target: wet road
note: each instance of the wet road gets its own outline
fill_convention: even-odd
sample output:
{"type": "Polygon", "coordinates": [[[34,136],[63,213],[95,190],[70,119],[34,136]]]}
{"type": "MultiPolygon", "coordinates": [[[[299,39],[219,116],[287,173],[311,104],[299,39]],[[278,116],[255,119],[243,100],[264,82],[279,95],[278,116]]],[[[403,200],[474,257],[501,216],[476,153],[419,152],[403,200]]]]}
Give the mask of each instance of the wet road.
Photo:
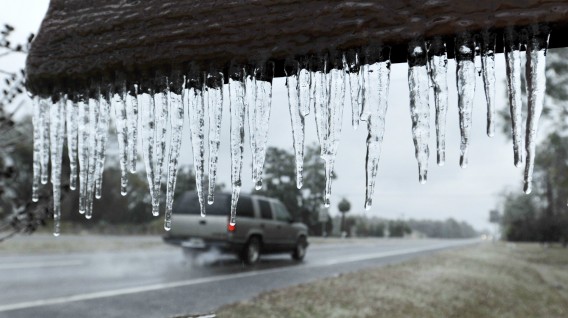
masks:
{"type": "Polygon", "coordinates": [[[478,240],[373,240],[368,242],[333,244],[312,244],[303,263],[294,263],[288,255],[265,256],[259,264],[253,267],[245,267],[233,257],[209,253],[192,260],[183,256],[179,249],[166,247],[153,247],[145,250],[135,251],[60,254],[27,256],[0,256],[0,317],[169,317],[182,314],[191,314],[212,312],[222,305],[251,298],[265,291],[294,285],[365,268],[393,263],[451,248],[461,247],[479,242],[478,240]]]}

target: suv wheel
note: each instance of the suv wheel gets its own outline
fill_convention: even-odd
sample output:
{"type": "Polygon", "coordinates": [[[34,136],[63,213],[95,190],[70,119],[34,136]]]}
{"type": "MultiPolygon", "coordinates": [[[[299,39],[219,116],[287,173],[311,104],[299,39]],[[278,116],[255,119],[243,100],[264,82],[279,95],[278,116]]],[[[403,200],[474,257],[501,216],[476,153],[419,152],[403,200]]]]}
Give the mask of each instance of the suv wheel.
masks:
{"type": "Polygon", "coordinates": [[[292,258],[297,261],[301,261],[305,258],[306,250],[307,246],[305,237],[300,237],[302,238],[299,238],[294,249],[292,253],[292,258]]]}
{"type": "Polygon", "coordinates": [[[259,261],[260,255],[260,248],[261,244],[260,240],[257,236],[253,236],[248,240],[247,244],[246,244],[241,256],[242,261],[248,265],[250,265],[254,264],[259,261]]]}

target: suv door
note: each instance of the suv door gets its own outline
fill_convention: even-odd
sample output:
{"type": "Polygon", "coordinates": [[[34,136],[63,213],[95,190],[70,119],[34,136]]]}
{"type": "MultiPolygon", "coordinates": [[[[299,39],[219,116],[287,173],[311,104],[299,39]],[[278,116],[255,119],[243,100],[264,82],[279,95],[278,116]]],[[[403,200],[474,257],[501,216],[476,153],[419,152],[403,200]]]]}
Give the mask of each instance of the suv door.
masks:
{"type": "Polygon", "coordinates": [[[286,208],[282,203],[278,201],[274,201],[273,205],[276,217],[276,231],[277,241],[280,246],[284,248],[287,248],[291,246],[295,246],[296,236],[296,229],[292,225],[292,218],[290,214],[286,208]]]}
{"type": "Polygon", "coordinates": [[[260,219],[258,219],[258,225],[263,233],[263,250],[268,251],[274,249],[277,242],[276,222],[275,222],[273,214],[273,210],[270,201],[260,198],[257,199],[258,209],[260,213],[260,219]]]}

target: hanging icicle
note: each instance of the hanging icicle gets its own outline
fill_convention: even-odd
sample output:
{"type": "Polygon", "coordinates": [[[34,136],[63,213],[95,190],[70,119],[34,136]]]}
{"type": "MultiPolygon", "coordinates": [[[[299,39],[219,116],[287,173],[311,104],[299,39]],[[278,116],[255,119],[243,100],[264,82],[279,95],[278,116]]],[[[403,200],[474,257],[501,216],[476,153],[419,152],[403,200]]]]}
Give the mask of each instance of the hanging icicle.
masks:
{"type": "Polygon", "coordinates": [[[522,123],[522,103],[521,80],[521,58],[520,53],[521,45],[519,37],[516,31],[512,29],[508,29],[505,34],[504,40],[505,44],[505,55],[507,79],[507,83],[511,117],[514,157],[514,164],[519,168],[523,161],[523,156],[522,151],[523,147],[523,143],[521,135],[522,123]]]}
{"type": "Polygon", "coordinates": [[[49,120],[50,120],[49,112],[51,104],[50,100],[41,98],[39,102],[40,112],[40,144],[42,145],[40,153],[41,179],[41,184],[47,184],[48,181],[50,148],[50,144],[49,140],[50,136],[50,124],[49,120]]]}
{"type": "Polygon", "coordinates": [[[442,167],[445,163],[445,152],[446,130],[446,118],[448,106],[447,63],[448,65],[447,56],[446,45],[441,38],[436,38],[430,42],[430,46],[428,51],[430,79],[433,87],[436,113],[435,123],[436,129],[437,153],[437,164],[442,167]]]}
{"type": "Polygon", "coordinates": [[[152,214],[156,217],[159,213],[159,201],[158,194],[155,193],[156,189],[154,184],[156,179],[155,176],[157,173],[155,163],[155,136],[156,132],[155,121],[155,114],[154,99],[152,95],[152,91],[148,89],[148,91],[138,95],[138,103],[141,109],[142,137],[142,146],[146,172],[152,204],[152,214]]]}
{"type": "Polygon", "coordinates": [[[526,81],[528,106],[528,110],[526,126],[526,158],[524,180],[524,192],[528,194],[532,192],[532,177],[536,152],[536,137],[538,130],[538,124],[544,105],[544,98],[546,91],[546,77],[545,73],[546,57],[550,33],[548,27],[540,25],[534,25],[528,31],[529,38],[527,42],[526,61],[526,81]]]}
{"type": "Polygon", "coordinates": [[[236,209],[242,183],[241,178],[241,174],[243,158],[245,122],[245,99],[244,69],[233,65],[230,70],[229,77],[230,121],[231,164],[231,187],[232,191],[230,216],[229,223],[229,230],[236,225],[236,209]]]}
{"type": "Polygon", "coordinates": [[[410,44],[408,50],[408,63],[409,67],[408,74],[408,79],[410,98],[410,108],[412,124],[412,132],[415,149],[415,155],[418,162],[419,180],[420,183],[426,183],[427,179],[429,152],[430,122],[428,70],[426,65],[427,61],[427,53],[424,41],[419,40],[410,44]]]}
{"type": "Polygon", "coordinates": [[[222,118],[223,92],[223,82],[224,78],[223,73],[217,72],[213,72],[208,74],[207,74],[204,92],[204,101],[207,105],[209,118],[209,178],[208,196],[207,200],[208,204],[213,204],[216,185],[218,159],[220,144],[220,137],[222,118]]]}
{"type": "Polygon", "coordinates": [[[102,185],[105,161],[106,159],[106,145],[108,137],[109,118],[110,108],[110,93],[104,97],[102,93],[99,97],[99,116],[97,121],[95,149],[96,156],[95,177],[95,198],[100,199],[102,195],[102,185]]]}
{"type": "Polygon", "coordinates": [[[352,113],[352,125],[354,129],[358,128],[361,115],[362,107],[362,102],[360,76],[360,69],[361,67],[359,59],[359,52],[356,50],[349,50],[344,56],[344,68],[346,80],[346,86],[349,90],[352,113]]]}
{"type": "Polygon", "coordinates": [[[61,179],[63,147],[65,135],[65,110],[67,101],[67,97],[62,95],[58,102],[54,103],[49,107],[50,117],[50,140],[51,162],[51,180],[53,192],[53,211],[54,227],[53,232],[54,236],[60,236],[61,204],[61,179]]]}
{"type": "Polygon", "coordinates": [[[32,202],[39,202],[39,191],[42,165],[41,164],[41,160],[43,145],[43,138],[41,138],[42,133],[40,129],[42,128],[41,115],[41,103],[38,96],[33,99],[33,113],[32,117],[33,127],[33,170],[32,193],[32,202]]]}
{"type": "Polygon", "coordinates": [[[88,161],[87,172],[86,197],[86,207],[85,216],[88,220],[92,218],[93,199],[95,191],[96,168],[99,157],[97,143],[98,122],[100,110],[100,88],[96,86],[94,96],[89,98],[89,122],[87,130],[88,137],[87,142],[88,151],[87,156],[87,163],[88,161]]]}
{"type": "Polygon", "coordinates": [[[80,95],[78,97],[78,150],[79,172],[79,213],[83,214],[86,212],[87,200],[87,189],[89,157],[89,146],[90,148],[89,140],[90,124],[89,126],[90,110],[89,103],[84,98],[84,96],[80,95]]]}
{"type": "Polygon", "coordinates": [[[330,207],[331,187],[335,158],[337,153],[342,123],[345,88],[345,83],[343,67],[343,58],[342,54],[334,54],[329,61],[327,55],[321,60],[314,77],[316,81],[315,84],[315,109],[316,125],[321,148],[321,157],[325,162],[325,169],[326,183],[324,195],[324,206],[330,207]],[[328,65],[331,66],[328,73],[328,65]]]}
{"type": "Polygon", "coordinates": [[[272,91],[272,82],[274,71],[274,63],[259,63],[251,74],[246,73],[245,100],[247,106],[249,126],[249,137],[251,145],[253,166],[253,180],[256,190],[262,189],[262,177],[265,158],[271,107],[272,91]]]}
{"type": "Polygon", "coordinates": [[[193,72],[189,77],[187,93],[184,101],[187,105],[191,141],[196,182],[196,189],[200,205],[201,216],[204,217],[206,213],[206,209],[204,195],[204,183],[203,178],[205,171],[205,104],[203,96],[203,91],[204,87],[203,80],[203,76],[198,72],[193,72]]]}
{"type": "Polygon", "coordinates": [[[302,91],[306,89],[301,86],[298,80],[300,76],[299,63],[295,61],[288,61],[285,70],[287,75],[286,79],[286,83],[288,95],[288,100],[292,129],[293,144],[295,159],[296,185],[298,189],[301,189],[303,185],[303,174],[304,152],[304,142],[305,124],[304,117],[302,114],[300,98],[302,91]]]}
{"type": "Polygon", "coordinates": [[[382,142],[385,130],[385,120],[388,107],[388,100],[390,76],[390,50],[386,49],[378,49],[372,61],[368,54],[367,59],[368,66],[364,69],[369,73],[364,76],[369,80],[365,83],[368,91],[366,104],[369,110],[369,117],[366,119],[368,132],[367,143],[367,152],[365,165],[366,173],[366,188],[365,209],[368,210],[372,207],[372,202],[374,191],[376,178],[378,171],[378,166],[380,159],[382,142]]]}
{"type": "Polygon", "coordinates": [[[162,186],[162,176],[164,175],[165,171],[166,146],[166,138],[168,131],[168,117],[170,105],[169,99],[170,93],[169,81],[168,78],[158,75],[156,81],[162,85],[158,86],[162,89],[153,95],[155,111],[155,137],[154,141],[155,157],[154,192],[156,199],[157,206],[153,211],[155,217],[159,214],[159,204],[161,200],[162,186]]]}
{"type": "Polygon", "coordinates": [[[302,59],[299,63],[298,80],[298,98],[299,102],[300,114],[304,117],[308,116],[310,112],[310,96],[311,98],[310,91],[311,79],[309,69],[309,59],[305,58],[307,59],[302,59]]]}
{"type": "Polygon", "coordinates": [[[137,157],[138,137],[138,119],[139,115],[138,106],[138,92],[139,86],[135,83],[133,92],[128,92],[124,86],[123,94],[127,94],[122,96],[123,102],[130,101],[127,105],[127,114],[128,140],[129,170],[132,174],[136,172],[137,157]]]}
{"type": "Polygon", "coordinates": [[[458,98],[459,117],[461,138],[460,153],[461,151],[460,162],[460,166],[466,169],[468,162],[468,154],[470,141],[472,121],[472,114],[475,90],[476,70],[474,61],[475,55],[475,45],[472,36],[467,33],[463,33],[456,36],[455,47],[456,51],[455,53],[457,66],[456,71],[458,98]]]}
{"type": "Polygon", "coordinates": [[[70,176],[69,185],[71,190],[75,190],[77,185],[78,163],[77,153],[78,131],[78,104],[73,101],[68,101],[66,104],[66,121],[67,143],[68,155],[70,163],[70,176]]]}
{"type": "Polygon", "coordinates": [[[484,88],[487,104],[487,134],[490,138],[494,136],[495,128],[495,61],[496,35],[491,31],[487,30],[482,33],[481,48],[481,59],[484,88]]]}
{"type": "Polygon", "coordinates": [[[128,159],[130,146],[128,141],[129,137],[129,126],[127,125],[126,96],[126,83],[123,83],[118,92],[112,97],[112,107],[114,110],[116,127],[116,131],[119,150],[119,163],[121,171],[120,186],[120,192],[123,197],[127,194],[127,186],[128,180],[127,176],[128,168],[128,159]]]}
{"type": "Polygon", "coordinates": [[[180,77],[182,75],[175,72],[172,78],[177,81],[182,81],[174,83],[173,89],[170,93],[170,103],[172,110],[170,114],[170,134],[169,153],[167,175],[167,182],[166,203],[164,229],[168,231],[171,229],[173,204],[178,170],[178,163],[181,145],[184,120],[184,105],[182,101],[184,97],[183,95],[185,90],[185,78],[180,77]]]}

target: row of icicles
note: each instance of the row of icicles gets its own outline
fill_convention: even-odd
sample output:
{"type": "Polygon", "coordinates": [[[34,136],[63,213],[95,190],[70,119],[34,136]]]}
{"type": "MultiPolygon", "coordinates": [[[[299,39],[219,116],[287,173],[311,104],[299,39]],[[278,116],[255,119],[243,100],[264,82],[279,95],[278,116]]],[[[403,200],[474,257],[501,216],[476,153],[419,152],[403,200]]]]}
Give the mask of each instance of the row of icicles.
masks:
{"type": "MultiPolygon", "coordinates": [[[[208,193],[207,202],[212,205],[214,198],[222,116],[223,73],[211,72],[199,76],[185,77],[180,95],[170,90],[170,80],[163,78],[164,88],[158,91],[150,90],[140,91],[139,85],[123,86],[114,92],[69,100],[64,94],[54,104],[50,98],[35,98],[33,115],[34,133],[32,201],[37,201],[39,186],[48,182],[48,164],[51,159],[51,181],[53,186],[54,234],[59,236],[61,209],[61,169],[63,145],[67,141],[70,164],[70,189],[80,188],[79,211],[89,219],[92,215],[93,197],[100,199],[110,114],[114,114],[118,139],[121,174],[121,195],[127,195],[127,174],[136,172],[138,138],[140,133],[143,154],[151,198],[153,216],[159,214],[162,180],[166,180],[165,230],[171,229],[172,209],[185,114],[188,116],[197,190],[203,217],[206,211],[204,194],[208,193]],[[208,190],[204,191],[204,178],[206,166],[209,178],[208,190]],[[207,147],[209,162],[204,162],[207,147]]],[[[318,57],[318,68],[308,63],[295,61],[287,63],[286,81],[295,155],[297,188],[302,188],[305,118],[313,112],[325,167],[326,182],[324,204],[330,206],[331,182],[341,129],[345,97],[350,101],[352,109],[352,124],[355,129],[361,121],[367,122],[366,190],[365,209],[371,207],[384,133],[389,91],[390,63],[388,53],[370,63],[361,62],[359,52],[351,52],[338,58],[318,57]]],[[[234,226],[236,221],[236,206],[240,192],[246,116],[248,115],[248,131],[252,152],[252,176],[256,189],[261,189],[271,104],[273,63],[261,63],[251,72],[246,67],[233,69],[229,75],[231,174],[232,195],[229,225],[234,226]]],[[[421,184],[427,181],[430,127],[429,92],[433,88],[436,113],[437,163],[443,166],[445,159],[445,126],[448,98],[446,45],[440,38],[428,42],[414,41],[409,46],[408,57],[409,69],[408,73],[412,130],[421,184]]],[[[512,31],[505,38],[505,53],[512,122],[515,166],[523,161],[521,130],[521,47],[526,46],[526,75],[528,98],[528,112],[526,130],[525,192],[531,192],[531,185],[537,124],[542,110],[545,86],[545,58],[549,34],[534,32],[525,43],[512,31]]],[[[461,145],[460,165],[466,168],[476,78],[475,55],[480,50],[484,89],[487,101],[487,134],[493,137],[495,109],[495,35],[485,32],[478,41],[466,34],[456,37],[457,86],[461,145]]]]}

